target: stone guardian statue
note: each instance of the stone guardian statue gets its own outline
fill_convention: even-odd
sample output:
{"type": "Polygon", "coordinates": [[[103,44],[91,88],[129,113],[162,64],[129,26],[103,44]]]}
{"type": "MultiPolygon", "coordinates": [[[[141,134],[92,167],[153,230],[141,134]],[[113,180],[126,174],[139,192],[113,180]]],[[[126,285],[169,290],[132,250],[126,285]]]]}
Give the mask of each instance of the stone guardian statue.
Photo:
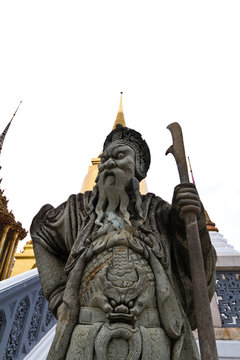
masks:
{"type": "Polygon", "coordinates": [[[171,205],[152,193],[141,195],[139,191],[139,182],[146,177],[150,162],[150,154],[148,146],[139,133],[131,129],[118,125],[107,137],[104,144],[96,184],[93,191],[70,196],[68,200],[57,208],[45,204],[34,218],[31,227],[31,232],[36,260],[44,293],[49,302],[49,307],[58,320],[56,332],[47,360],[189,360],[200,359],[192,331],[196,326],[189,261],[188,248],[183,217],[184,209],[190,207],[197,217],[209,295],[211,299],[215,286],[215,268],[216,256],[206,228],[204,209],[194,185],[189,183],[179,185],[175,188],[171,205]]]}

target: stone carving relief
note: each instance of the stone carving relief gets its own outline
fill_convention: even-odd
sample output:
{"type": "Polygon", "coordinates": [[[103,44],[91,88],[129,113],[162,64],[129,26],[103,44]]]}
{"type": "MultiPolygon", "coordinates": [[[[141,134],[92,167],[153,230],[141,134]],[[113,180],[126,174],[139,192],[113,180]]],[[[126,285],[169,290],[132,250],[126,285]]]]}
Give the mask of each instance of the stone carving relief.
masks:
{"type": "Polygon", "coordinates": [[[42,314],[43,307],[45,300],[44,295],[42,289],[38,292],[38,296],[35,305],[33,313],[30,324],[30,326],[27,338],[28,340],[29,345],[30,345],[35,341],[37,337],[37,333],[39,328],[39,324],[42,314]]]}
{"type": "Polygon", "coordinates": [[[0,343],[4,332],[4,331],[6,324],[6,318],[5,314],[3,310],[0,310],[0,343]]]}
{"type": "Polygon", "coordinates": [[[3,360],[13,360],[15,357],[15,355],[19,349],[20,338],[22,333],[22,329],[24,328],[24,325],[29,307],[29,299],[27,295],[26,297],[22,299],[19,303],[19,304],[15,313],[15,317],[9,337],[3,360]]]}
{"type": "Polygon", "coordinates": [[[47,329],[54,324],[55,324],[56,320],[51,311],[49,309],[46,314],[45,320],[44,324],[47,329]]]}

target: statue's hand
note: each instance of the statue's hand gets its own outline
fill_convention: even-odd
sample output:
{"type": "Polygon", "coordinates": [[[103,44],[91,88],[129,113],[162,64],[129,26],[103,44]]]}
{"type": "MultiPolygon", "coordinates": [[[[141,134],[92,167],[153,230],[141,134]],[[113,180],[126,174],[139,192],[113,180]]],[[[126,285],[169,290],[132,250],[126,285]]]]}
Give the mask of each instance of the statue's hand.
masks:
{"type": "MultiPolygon", "coordinates": [[[[211,244],[208,232],[206,226],[206,218],[203,205],[200,200],[198,193],[194,184],[190,183],[184,183],[179,185],[175,187],[172,205],[172,220],[176,231],[183,240],[185,236],[184,234],[185,226],[185,215],[189,213],[194,213],[197,218],[198,227],[202,248],[203,253],[208,254],[211,248],[211,244]]],[[[186,241],[182,240],[183,245],[187,246],[186,241]]]]}
{"type": "Polygon", "coordinates": [[[190,183],[184,183],[175,187],[174,191],[173,200],[173,204],[172,204],[177,210],[179,217],[183,220],[186,213],[195,213],[197,218],[199,219],[200,218],[201,210],[202,209],[200,199],[198,193],[194,184],[190,183]]]}

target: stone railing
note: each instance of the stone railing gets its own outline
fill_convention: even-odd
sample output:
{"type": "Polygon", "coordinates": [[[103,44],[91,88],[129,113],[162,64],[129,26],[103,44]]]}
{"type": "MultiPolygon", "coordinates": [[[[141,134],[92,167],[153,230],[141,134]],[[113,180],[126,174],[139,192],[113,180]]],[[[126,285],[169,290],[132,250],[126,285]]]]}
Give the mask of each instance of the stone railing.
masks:
{"type": "Polygon", "coordinates": [[[240,328],[240,269],[237,271],[217,271],[217,276],[216,291],[220,315],[223,328],[240,328]]]}
{"type": "Polygon", "coordinates": [[[22,360],[50,330],[55,325],[56,320],[48,309],[48,303],[44,298],[38,275],[37,268],[29,271],[6,280],[0,282],[0,360],[22,360]]]}

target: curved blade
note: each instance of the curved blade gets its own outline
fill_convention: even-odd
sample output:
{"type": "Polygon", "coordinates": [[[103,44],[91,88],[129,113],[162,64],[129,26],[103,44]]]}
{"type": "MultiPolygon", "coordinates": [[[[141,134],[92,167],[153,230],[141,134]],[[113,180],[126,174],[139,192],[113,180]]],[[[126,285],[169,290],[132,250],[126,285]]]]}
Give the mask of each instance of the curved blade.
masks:
{"type": "Polygon", "coordinates": [[[172,153],[175,159],[177,166],[181,183],[184,183],[189,182],[188,170],[187,165],[184,146],[182,131],[180,125],[176,122],[174,122],[167,126],[167,129],[169,129],[171,133],[173,141],[173,143],[168,149],[165,154],[166,155],[170,153],[172,153]]]}

